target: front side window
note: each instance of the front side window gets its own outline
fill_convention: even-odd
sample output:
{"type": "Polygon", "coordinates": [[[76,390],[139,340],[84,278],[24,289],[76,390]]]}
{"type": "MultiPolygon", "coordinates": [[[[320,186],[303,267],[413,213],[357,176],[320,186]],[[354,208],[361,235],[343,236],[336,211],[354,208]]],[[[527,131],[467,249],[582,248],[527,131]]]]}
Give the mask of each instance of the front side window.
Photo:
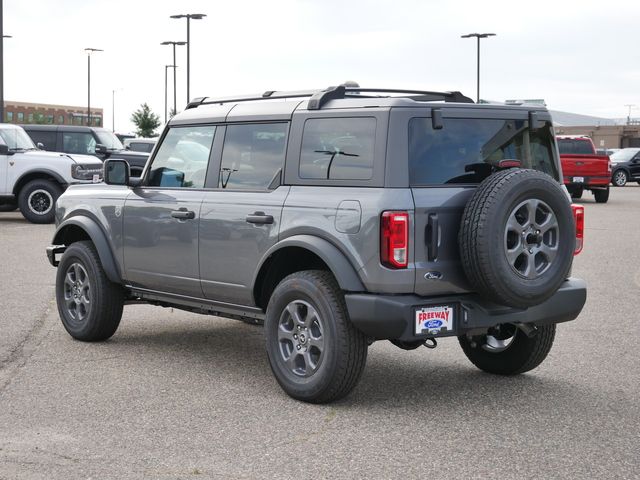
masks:
{"type": "Polygon", "coordinates": [[[526,120],[476,119],[460,119],[444,118],[442,129],[433,129],[431,118],[412,118],[409,123],[409,166],[410,182],[412,186],[448,184],[477,184],[490,175],[499,165],[502,160],[517,160],[523,168],[530,168],[544,172],[557,179],[558,174],[554,153],[554,141],[550,122],[546,122],[542,128],[531,130],[526,120]]]}
{"type": "Polygon", "coordinates": [[[376,122],[375,118],[363,117],[361,118],[332,118],[310,119],[305,122],[300,160],[299,174],[301,178],[308,179],[368,180],[372,178],[375,138],[376,122]]]}
{"type": "Polygon", "coordinates": [[[158,187],[187,188],[203,188],[204,186],[210,153],[215,131],[215,126],[187,126],[185,127],[172,127],[165,136],[155,156],[149,173],[147,185],[158,187]]]}
{"type": "Polygon", "coordinates": [[[63,151],[67,153],[78,154],[86,154],[91,155],[95,154],[95,150],[96,142],[92,134],[88,132],[63,132],[63,151]]]}
{"type": "Polygon", "coordinates": [[[227,126],[224,143],[218,188],[230,189],[261,190],[268,189],[280,174],[284,163],[287,139],[288,123],[272,123],[270,124],[254,124],[232,125],[227,126]]]}

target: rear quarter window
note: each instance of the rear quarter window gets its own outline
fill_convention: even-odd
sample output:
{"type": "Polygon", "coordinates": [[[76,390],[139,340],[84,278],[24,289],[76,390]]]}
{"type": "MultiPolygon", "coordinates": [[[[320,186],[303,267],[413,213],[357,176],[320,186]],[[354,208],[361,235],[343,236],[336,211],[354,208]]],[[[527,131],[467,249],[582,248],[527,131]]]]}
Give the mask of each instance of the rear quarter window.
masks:
{"type": "Polygon", "coordinates": [[[565,139],[559,138],[557,140],[559,152],[561,154],[572,154],[593,155],[594,152],[591,141],[584,139],[565,139]]]}
{"type": "Polygon", "coordinates": [[[551,124],[547,121],[542,128],[531,130],[526,120],[476,119],[463,119],[447,118],[443,120],[443,129],[433,129],[431,118],[411,118],[408,129],[410,182],[412,186],[451,184],[477,184],[497,169],[501,160],[518,160],[523,168],[530,168],[544,172],[556,179],[559,178],[554,152],[551,124]]]}

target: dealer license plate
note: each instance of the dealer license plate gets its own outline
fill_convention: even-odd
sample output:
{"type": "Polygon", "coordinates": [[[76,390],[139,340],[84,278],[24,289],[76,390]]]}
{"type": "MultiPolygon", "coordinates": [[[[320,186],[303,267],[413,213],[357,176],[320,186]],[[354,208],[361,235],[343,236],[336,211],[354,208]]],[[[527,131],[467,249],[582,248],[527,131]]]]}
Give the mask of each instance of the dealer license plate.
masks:
{"type": "Polygon", "coordinates": [[[573,177],[573,182],[576,183],[584,183],[584,177],[573,177]]]}
{"type": "Polygon", "coordinates": [[[415,334],[423,334],[436,335],[449,332],[454,329],[454,309],[450,306],[430,306],[420,308],[415,311],[415,334]]]}

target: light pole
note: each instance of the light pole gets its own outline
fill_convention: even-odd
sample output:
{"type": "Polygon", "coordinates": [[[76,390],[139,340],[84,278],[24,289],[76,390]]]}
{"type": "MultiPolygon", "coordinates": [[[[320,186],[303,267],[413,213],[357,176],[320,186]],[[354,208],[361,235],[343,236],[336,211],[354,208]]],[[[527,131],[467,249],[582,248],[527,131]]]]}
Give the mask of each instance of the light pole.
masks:
{"type": "Polygon", "coordinates": [[[0,0],[0,122],[5,122],[4,111],[4,57],[3,46],[4,38],[12,38],[8,35],[4,35],[3,30],[3,0],[0,0]]]}
{"type": "Polygon", "coordinates": [[[91,127],[91,120],[90,99],[90,90],[91,68],[91,60],[90,62],[92,52],[102,52],[102,49],[92,48],[86,48],[84,49],[87,53],[88,65],[88,97],[87,120],[87,125],[91,127]]]}
{"type": "Polygon", "coordinates": [[[175,70],[175,65],[165,65],[165,74],[164,105],[164,122],[166,125],[167,121],[167,93],[168,88],[167,83],[167,69],[170,68],[174,68],[175,70]]]}
{"type": "Polygon", "coordinates": [[[174,80],[174,113],[177,113],[177,107],[176,84],[176,70],[177,66],[176,59],[176,45],[184,45],[187,43],[183,41],[165,41],[160,43],[163,45],[173,45],[173,50],[174,80]]]}
{"type": "MultiPolygon", "coordinates": [[[[187,49],[187,85],[186,89],[187,93],[187,105],[190,100],[190,20],[192,19],[196,20],[205,18],[207,14],[178,14],[176,15],[171,15],[169,18],[176,19],[186,18],[187,22],[187,43],[186,41],[187,49]]],[[[174,63],[175,65],[175,58],[174,63]]]]}
{"type": "Polygon", "coordinates": [[[122,88],[115,88],[117,89],[112,89],[112,130],[115,134],[115,93],[123,90],[122,88]]]}
{"type": "Polygon", "coordinates": [[[480,100],[480,38],[487,38],[491,36],[495,36],[495,33],[469,33],[471,34],[461,35],[461,38],[469,38],[473,37],[477,38],[477,104],[480,100]]]}

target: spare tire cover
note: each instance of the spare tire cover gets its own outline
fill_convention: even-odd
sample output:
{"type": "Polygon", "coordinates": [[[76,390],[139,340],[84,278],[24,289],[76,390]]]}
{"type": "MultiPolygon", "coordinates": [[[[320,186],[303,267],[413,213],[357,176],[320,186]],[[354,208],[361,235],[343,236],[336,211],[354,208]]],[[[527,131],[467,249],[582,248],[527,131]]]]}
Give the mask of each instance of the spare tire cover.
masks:
{"type": "Polygon", "coordinates": [[[542,303],[554,294],[569,274],[575,246],[575,226],[569,199],[559,183],[545,173],[527,169],[509,169],[490,176],[480,184],[466,206],[463,215],[458,239],[463,268],[473,288],[486,298],[497,303],[519,308],[524,308],[542,303]]]}

